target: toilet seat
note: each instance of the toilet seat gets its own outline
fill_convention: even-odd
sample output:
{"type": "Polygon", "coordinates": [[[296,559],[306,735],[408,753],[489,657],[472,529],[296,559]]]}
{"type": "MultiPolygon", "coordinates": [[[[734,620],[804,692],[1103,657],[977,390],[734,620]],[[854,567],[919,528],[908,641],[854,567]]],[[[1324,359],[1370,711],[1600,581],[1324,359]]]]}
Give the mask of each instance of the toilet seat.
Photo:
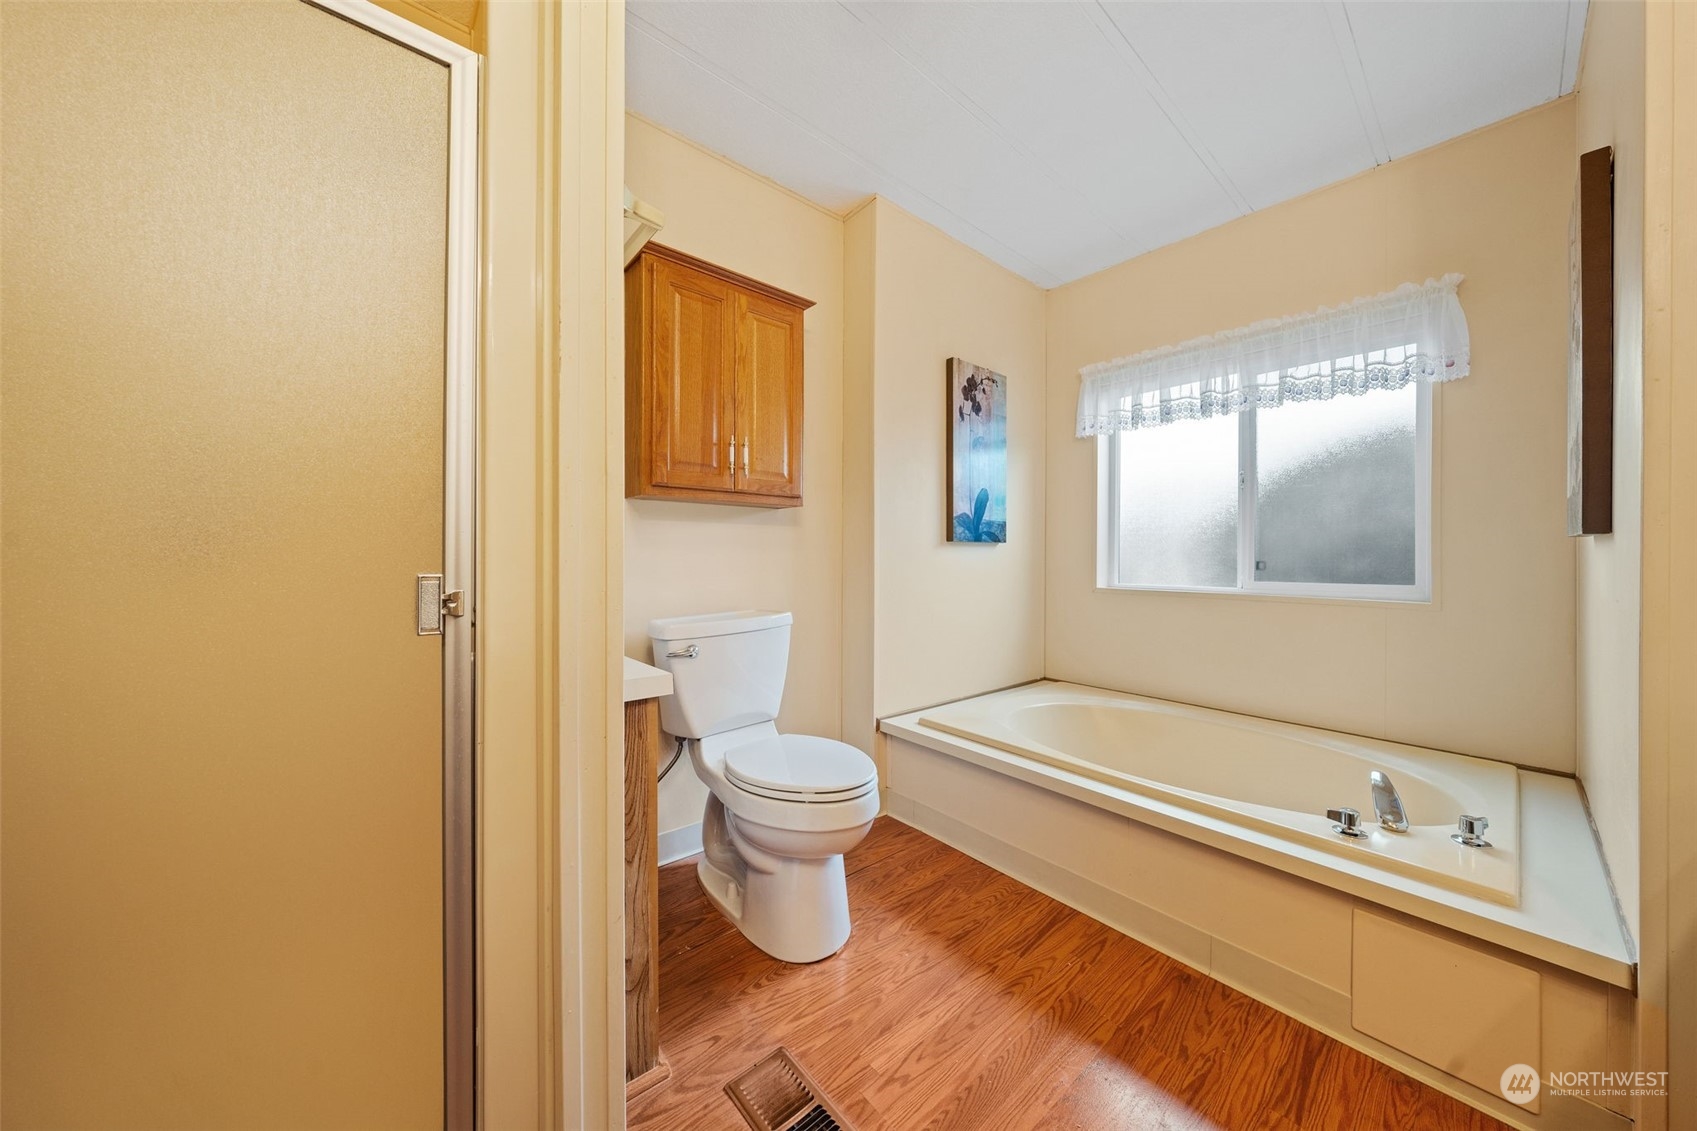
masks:
{"type": "Polygon", "coordinates": [[[839,802],[858,798],[877,788],[876,765],[863,752],[847,744],[814,735],[773,735],[733,748],[725,753],[725,777],[738,788],[766,798],[803,803],[839,802]]]}

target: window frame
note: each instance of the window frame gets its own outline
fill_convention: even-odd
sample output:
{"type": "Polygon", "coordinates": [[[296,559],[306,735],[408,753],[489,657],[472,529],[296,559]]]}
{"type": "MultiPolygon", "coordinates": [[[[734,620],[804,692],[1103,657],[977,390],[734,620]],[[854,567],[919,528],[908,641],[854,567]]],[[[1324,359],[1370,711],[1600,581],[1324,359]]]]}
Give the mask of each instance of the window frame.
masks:
{"type": "Polygon", "coordinates": [[[1255,463],[1257,412],[1254,408],[1237,414],[1238,506],[1237,584],[1232,586],[1188,586],[1168,584],[1122,583],[1118,581],[1120,450],[1125,431],[1098,435],[1097,588],[1106,590],[1210,594],[1397,603],[1431,603],[1433,590],[1432,551],[1433,534],[1432,479],[1434,443],[1434,385],[1417,380],[1415,422],[1415,581],[1413,585],[1271,581],[1254,579],[1257,469],[1255,463]]]}

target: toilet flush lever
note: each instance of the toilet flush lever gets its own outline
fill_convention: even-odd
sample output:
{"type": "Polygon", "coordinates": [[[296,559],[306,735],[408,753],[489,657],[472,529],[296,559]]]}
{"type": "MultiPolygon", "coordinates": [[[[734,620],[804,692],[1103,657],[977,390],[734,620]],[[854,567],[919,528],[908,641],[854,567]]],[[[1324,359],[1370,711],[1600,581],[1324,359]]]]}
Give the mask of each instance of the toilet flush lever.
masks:
{"type": "Polygon", "coordinates": [[[674,650],[666,652],[666,658],[697,658],[699,651],[699,647],[693,643],[682,649],[674,650]]]}

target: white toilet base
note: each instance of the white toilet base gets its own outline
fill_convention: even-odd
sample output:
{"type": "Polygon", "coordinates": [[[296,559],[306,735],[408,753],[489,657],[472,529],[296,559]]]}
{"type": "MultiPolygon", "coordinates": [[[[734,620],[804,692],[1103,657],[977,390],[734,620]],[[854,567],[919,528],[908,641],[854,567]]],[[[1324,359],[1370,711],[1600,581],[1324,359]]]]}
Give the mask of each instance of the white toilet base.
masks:
{"type": "MultiPolygon", "coordinates": [[[[754,826],[744,830],[714,797],[709,799],[704,828],[704,855],[698,866],[698,877],[710,901],[760,950],[783,961],[800,964],[817,962],[835,954],[847,943],[851,930],[842,852],[808,858],[776,855],[750,842],[749,835],[764,840],[762,834],[779,832],[754,826]]],[[[851,846],[864,836],[867,825],[830,836],[833,841],[851,846]]]]}
{"type": "MultiPolygon", "coordinates": [[[[808,867],[822,877],[794,876],[786,886],[792,891],[799,887],[812,888],[811,911],[796,902],[740,889],[734,881],[703,858],[698,865],[698,877],[710,901],[760,950],[787,963],[808,964],[834,956],[846,943],[851,932],[841,856],[823,860],[793,862],[808,867]]],[[[772,886],[761,882],[780,878],[751,875],[759,887],[772,886]]]]}

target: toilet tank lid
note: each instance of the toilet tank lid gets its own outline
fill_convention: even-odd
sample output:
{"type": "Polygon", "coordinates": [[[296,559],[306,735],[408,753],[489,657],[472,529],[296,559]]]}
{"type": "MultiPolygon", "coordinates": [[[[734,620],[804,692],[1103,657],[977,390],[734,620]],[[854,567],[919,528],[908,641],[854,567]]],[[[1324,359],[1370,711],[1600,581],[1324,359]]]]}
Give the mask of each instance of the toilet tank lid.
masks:
{"type": "Polygon", "coordinates": [[[784,611],[758,610],[739,610],[726,612],[654,620],[649,623],[648,634],[652,640],[671,641],[729,635],[791,625],[793,619],[792,614],[784,611]]]}

